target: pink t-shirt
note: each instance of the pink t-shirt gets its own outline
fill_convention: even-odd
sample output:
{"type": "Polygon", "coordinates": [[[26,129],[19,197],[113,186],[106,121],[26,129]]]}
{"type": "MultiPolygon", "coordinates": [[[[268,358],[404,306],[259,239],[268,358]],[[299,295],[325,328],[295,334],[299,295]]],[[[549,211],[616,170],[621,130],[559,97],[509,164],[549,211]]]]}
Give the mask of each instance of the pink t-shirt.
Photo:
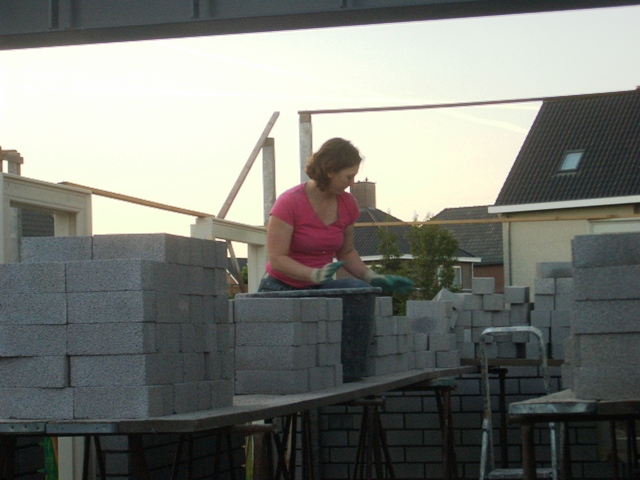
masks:
{"type": "MultiPolygon", "coordinates": [[[[359,216],[359,208],[355,199],[350,193],[344,192],[337,197],[338,219],[330,225],[326,225],[317,217],[305,192],[305,184],[303,183],[286,191],[279,196],[271,210],[270,214],[282,220],[293,227],[293,232],[290,245],[289,257],[304,265],[314,268],[319,268],[333,261],[338,250],[342,247],[344,240],[344,233],[347,227],[355,223],[359,216]]],[[[267,262],[266,269],[268,274],[296,288],[306,288],[314,283],[293,279],[275,270],[267,262]]]]}

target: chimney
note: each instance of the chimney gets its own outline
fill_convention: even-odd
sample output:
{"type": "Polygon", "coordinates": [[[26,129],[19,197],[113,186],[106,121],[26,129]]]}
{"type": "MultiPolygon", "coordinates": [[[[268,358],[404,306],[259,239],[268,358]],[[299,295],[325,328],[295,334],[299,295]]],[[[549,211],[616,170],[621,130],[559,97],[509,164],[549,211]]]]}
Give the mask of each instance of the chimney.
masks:
{"type": "Polygon", "coordinates": [[[351,188],[351,192],[356,199],[360,208],[376,208],[376,199],[375,182],[369,182],[366,177],[365,180],[361,182],[359,181],[354,184],[351,188]]]}

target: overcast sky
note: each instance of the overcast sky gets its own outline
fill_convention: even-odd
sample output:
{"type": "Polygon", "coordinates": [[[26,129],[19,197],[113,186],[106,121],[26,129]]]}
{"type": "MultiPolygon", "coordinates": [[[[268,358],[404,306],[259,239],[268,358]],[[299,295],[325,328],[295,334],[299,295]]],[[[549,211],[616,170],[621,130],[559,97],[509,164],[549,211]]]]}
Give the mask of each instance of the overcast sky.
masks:
{"type": "MultiPolygon", "coordinates": [[[[5,51],[0,51],[0,147],[18,150],[24,157],[23,176],[51,182],[68,181],[194,210],[217,214],[272,113],[281,113],[270,135],[275,138],[278,194],[299,182],[298,111],[308,110],[392,106],[525,98],[630,90],[640,85],[640,7],[619,8],[268,33],[205,37],[187,39],[5,51]]],[[[377,207],[407,221],[451,207],[493,204],[541,104],[529,103],[502,106],[313,116],[314,149],[331,136],[350,138],[365,158],[358,179],[377,183],[377,207]]],[[[193,217],[164,213],[94,196],[93,233],[165,232],[188,236],[193,217]]],[[[260,156],[226,218],[251,224],[262,223],[261,160],[260,156]]]]}

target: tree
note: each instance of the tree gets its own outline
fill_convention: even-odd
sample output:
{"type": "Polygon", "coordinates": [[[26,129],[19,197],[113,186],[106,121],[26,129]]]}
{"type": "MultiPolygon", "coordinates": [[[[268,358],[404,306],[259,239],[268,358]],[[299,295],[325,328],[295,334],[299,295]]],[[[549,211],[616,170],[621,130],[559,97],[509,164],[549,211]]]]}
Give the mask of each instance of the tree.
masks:
{"type": "Polygon", "coordinates": [[[416,289],[411,298],[431,300],[442,288],[455,289],[453,283],[455,276],[453,267],[455,262],[455,254],[458,248],[458,240],[447,230],[441,228],[437,225],[422,224],[420,225],[412,225],[406,237],[410,245],[413,260],[407,264],[408,275],[415,283],[416,289]]]}

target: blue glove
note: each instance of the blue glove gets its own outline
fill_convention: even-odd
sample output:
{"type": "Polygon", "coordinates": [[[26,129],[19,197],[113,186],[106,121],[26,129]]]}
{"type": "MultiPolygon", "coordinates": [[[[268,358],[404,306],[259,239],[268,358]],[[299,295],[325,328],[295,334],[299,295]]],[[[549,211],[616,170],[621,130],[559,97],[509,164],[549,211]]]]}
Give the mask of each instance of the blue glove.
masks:
{"type": "Polygon", "coordinates": [[[339,261],[324,265],[322,268],[317,269],[312,269],[311,277],[311,281],[315,283],[321,284],[330,281],[335,273],[344,263],[343,261],[339,261]]]}

